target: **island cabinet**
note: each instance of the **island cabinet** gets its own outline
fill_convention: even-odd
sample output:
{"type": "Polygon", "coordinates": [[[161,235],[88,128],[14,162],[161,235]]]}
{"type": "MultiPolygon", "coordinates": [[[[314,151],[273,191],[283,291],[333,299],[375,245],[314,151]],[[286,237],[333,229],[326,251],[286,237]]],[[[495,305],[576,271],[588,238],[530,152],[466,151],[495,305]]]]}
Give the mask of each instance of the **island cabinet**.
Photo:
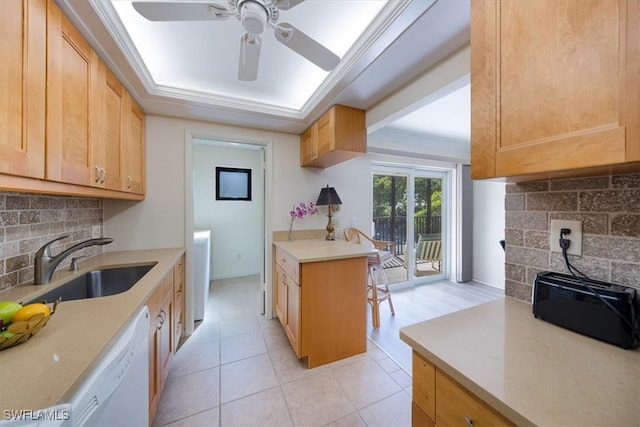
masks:
{"type": "Polygon", "coordinates": [[[2,62],[0,76],[0,149],[0,173],[44,179],[45,131],[46,26],[46,0],[3,0],[0,10],[0,52],[2,52],[2,62]]]}
{"type": "Polygon", "coordinates": [[[640,52],[638,48],[640,28],[640,2],[633,0],[592,1],[574,0],[502,1],[498,0],[473,0],[471,6],[471,178],[512,177],[545,178],[588,175],[603,172],[637,170],[640,158],[640,52]]]}
{"type": "Polygon", "coordinates": [[[413,352],[412,426],[454,426],[465,425],[478,427],[487,426],[515,426],[513,423],[498,413],[472,393],[443,372],[417,352],[413,352]]]}
{"type": "Polygon", "coordinates": [[[366,152],[366,124],[365,111],[358,109],[341,105],[335,105],[314,123],[301,135],[300,146],[300,166],[325,168],[360,155],[366,152]]]}
{"type": "Polygon", "coordinates": [[[366,351],[366,253],[368,249],[359,249],[357,245],[344,242],[310,241],[281,242],[274,247],[274,305],[275,311],[298,358],[307,358],[307,368],[312,368],[361,353],[366,351]],[[319,255],[309,256],[315,244],[319,249],[319,255]],[[330,251],[337,247],[346,248],[352,252],[330,251]],[[332,242],[336,247],[331,248],[332,242]]]}
{"type": "Polygon", "coordinates": [[[275,311],[298,358],[302,358],[300,342],[300,324],[301,314],[300,310],[301,294],[299,282],[299,264],[290,254],[281,249],[276,248],[275,281],[275,311]]]}

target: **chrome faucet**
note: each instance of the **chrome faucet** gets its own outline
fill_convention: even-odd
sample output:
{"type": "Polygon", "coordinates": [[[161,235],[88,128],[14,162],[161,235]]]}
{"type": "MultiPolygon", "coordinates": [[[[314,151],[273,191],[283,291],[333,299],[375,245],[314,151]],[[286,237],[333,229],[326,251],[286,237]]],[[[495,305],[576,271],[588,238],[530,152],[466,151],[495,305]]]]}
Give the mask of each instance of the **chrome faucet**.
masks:
{"type": "Polygon", "coordinates": [[[44,245],[36,252],[35,257],[34,284],[37,285],[50,283],[53,274],[56,268],[67,256],[76,251],[86,247],[97,245],[103,245],[111,243],[113,239],[104,237],[85,240],[63,251],[55,256],[51,256],[50,246],[57,241],[67,238],[70,235],[65,235],[50,241],[44,245]]]}

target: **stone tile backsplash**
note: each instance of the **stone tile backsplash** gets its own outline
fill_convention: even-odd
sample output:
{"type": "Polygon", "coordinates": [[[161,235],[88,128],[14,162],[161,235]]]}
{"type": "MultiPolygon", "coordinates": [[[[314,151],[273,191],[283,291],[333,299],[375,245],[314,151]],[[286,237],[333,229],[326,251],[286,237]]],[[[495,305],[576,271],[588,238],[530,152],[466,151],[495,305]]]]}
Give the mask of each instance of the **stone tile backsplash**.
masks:
{"type": "MultiPolygon", "coordinates": [[[[78,242],[91,238],[94,225],[98,226],[102,236],[103,224],[103,199],[5,192],[0,192],[0,291],[5,289],[33,282],[33,264],[35,253],[44,243],[69,233],[69,238],[54,244],[51,251],[54,255],[78,242]]],[[[102,252],[102,246],[94,246],[77,251],[73,256],[91,256],[102,252]]],[[[70,256],[57,269],[70,265],[70,256]]]]}
{"type": "Polygon", "coordinates": [[[583,222],[583,253],[581,257],[569,256],[571,263],[591,278],[634,287],[640,289],[640,174],[592,177],[576,179],[550,180],[507,185],[505,200],[505,238],[506,242],[505,255],[506,295],[530,302],[533,282],[536,272],[548,270],[568,273],[562,255],[550,252],[549,243],[551,219],[579,220],[583,222]]]}

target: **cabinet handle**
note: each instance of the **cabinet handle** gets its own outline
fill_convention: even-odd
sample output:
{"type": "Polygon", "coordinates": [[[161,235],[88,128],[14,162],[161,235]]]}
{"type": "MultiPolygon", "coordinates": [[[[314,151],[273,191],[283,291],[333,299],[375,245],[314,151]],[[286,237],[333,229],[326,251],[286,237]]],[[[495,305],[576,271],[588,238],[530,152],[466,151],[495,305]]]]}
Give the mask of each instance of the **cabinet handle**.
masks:
{"type": "Polygon", "coordinates": [[[158,330],[162,329],[163,326],[166,320],[167,316],[166,312],[162,309],[158,315],[157,316],[157,324],[158,322],[157,328],[158,330]]]}
{"type": "Polygon", "coordinates": [[[161,315],[159,313],[157,316],[157,327],[156,325],[157,330],[161,330],[164,323],[164,321],[161,315]]]}
{"type": "Polygon", "coordinates": [[[100,180],[101,176],[100,167],[97,165],[94,166],[95,174],[94,182],[98,183],[100,180]]]}
{"type": "Polygon", "coordinates": [[[126,185],[127,189],[131,189],[132,185],[132,181],[133,181],[131,176],[127,176],[126,181],[126,185]]]}
{"type": "Polygon", "coordinates": [[[104,183],[105,181],[105,169],[102,167],[100,167],[100,183],[104,183]]]}
{"type": "Polygon", "coordinates": [[[465,415],[464,420],[465,418],[466,425],[469,427],[474,427],[474,426],[473,422],[471,418],[465,415]]]}

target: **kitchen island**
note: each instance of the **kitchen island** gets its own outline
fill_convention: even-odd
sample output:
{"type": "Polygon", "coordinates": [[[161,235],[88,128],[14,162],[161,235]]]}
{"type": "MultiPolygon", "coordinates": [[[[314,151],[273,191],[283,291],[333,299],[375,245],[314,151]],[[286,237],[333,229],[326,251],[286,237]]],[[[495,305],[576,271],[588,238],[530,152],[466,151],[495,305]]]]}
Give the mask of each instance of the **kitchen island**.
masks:
{"type": "Polygon", "coordinates": [[[315,239],[274,242],[274,305],[276,313],[298,358],[307,357],[307,367],[311,368],[361,353],[366,352],[366,312],[367,306],[366,291],[367,269],[367,256],[376,252],[372,248],[340,240],[330,241],[315,239]]]}
{"type": "Polygon", "coordinates": [[[507,297],[400,329],[400,338],[414,350],[413,399],[412,417],[417,424],[464,425],[466,416],[476,426],[481,426],[483,420],[490,419],[489,425],[590,426],[637,426],[640,421],[640,350],[625,350],[570,331],[535,318],[532,314],[531,305],[507,297]],[[446,400],[436,397],[446,393],[446,400]]]}
{"type": "Polygon", "coordinates": [[[51,284],[19,286],[0,292],[0,300],[29,301],[75,277],[79,276],[93,269],[107,266],[114,267],[153,263],[154,267],[146,274],[128,291],[113,296],[67,301],[62,301],[46,326],[37,334],[24,343],[0,352],[0,363],[3,385],[0,389],[0,410],[12,411],[47,408],[60,403],[66,403],[95,367],[103,355],[158,288],[172,272],[174,266],[184,255],[184,248],[112,252],[106,252],[79,262],[79,269],[75,272],[64,270],[55,271],[51,284]]]}

